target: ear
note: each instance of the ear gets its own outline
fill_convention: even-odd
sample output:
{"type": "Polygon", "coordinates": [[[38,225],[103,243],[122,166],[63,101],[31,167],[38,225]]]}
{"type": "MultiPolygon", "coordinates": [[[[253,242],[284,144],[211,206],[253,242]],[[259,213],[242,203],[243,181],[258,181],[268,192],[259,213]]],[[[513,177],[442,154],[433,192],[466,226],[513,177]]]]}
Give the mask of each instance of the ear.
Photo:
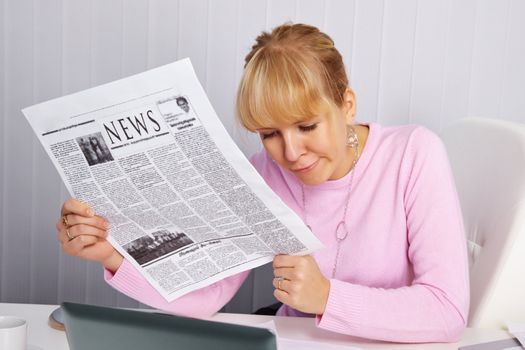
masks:
{"type": "Polygon", "coordinates": [[[355,120],[356,108],[356,103],[355,94],[352,89],[348,87],[345,91],[343,95],[343,105],[342,107],[345,118],[345,120],[348,125],[352,125],[353,124],[355,120]]]}

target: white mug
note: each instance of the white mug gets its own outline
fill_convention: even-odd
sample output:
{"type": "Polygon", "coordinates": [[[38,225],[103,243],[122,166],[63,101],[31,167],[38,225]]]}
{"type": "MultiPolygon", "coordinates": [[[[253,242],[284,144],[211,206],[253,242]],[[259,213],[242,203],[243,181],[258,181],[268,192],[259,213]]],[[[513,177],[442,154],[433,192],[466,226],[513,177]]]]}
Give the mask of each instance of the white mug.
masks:
{"type": "Polygon", "coordinates": [[[26,336],[27,324],[25,320],[17,317],[9,316],[0,316],[0,349],[19,350],[26,350],[26,336]]]}

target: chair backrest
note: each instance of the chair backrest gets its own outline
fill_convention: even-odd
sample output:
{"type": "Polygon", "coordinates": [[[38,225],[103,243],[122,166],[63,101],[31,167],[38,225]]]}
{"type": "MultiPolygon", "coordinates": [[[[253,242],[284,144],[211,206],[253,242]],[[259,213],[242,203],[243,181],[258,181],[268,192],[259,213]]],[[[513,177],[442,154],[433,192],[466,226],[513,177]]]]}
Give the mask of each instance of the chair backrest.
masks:
{"type": "Polygon", "coordinates": [[[463,214],[469,250],[471,301],[469,327],[504,327],[507,321],[525,322],[525,125],[492,119],[469,118],[460,120],[446,128],[441,135],[447,149],[455,179],[463,214]]]}

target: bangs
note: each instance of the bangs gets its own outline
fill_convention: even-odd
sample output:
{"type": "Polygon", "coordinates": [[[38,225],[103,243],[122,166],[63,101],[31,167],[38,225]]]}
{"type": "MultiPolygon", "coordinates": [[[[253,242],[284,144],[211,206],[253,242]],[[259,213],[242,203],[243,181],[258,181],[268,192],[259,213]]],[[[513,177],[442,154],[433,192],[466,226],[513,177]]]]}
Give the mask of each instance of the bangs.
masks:
{"type": "Polygon", "coordinates": [[[261,128],[269,128],[281,124],[291,124],[306,121],[331,110],[333,104],[326,95],[323,76],[318,63],[312,60],[308,61],[300,54],[293,50],[284,50],[277,48],[259,50],[247,64],[239,88],[237,96],[237,116],[242,125],[251,132],[261,128]]]}

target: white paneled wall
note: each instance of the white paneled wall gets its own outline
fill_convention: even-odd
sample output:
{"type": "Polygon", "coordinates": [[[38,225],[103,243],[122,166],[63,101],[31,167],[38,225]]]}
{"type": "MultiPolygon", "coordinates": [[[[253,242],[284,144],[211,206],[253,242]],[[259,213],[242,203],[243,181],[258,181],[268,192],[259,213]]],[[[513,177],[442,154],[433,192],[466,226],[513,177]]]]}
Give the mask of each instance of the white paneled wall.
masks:
{"type": "MultiPolygon", "coordinates": [[[[475,116],[498,118],[525,122],[525,1],[519,0],[248,0],[0,0],[0,190],[0,302],[58,303],[67,300],[109,305],[134,306],[139,304],[118,294],[105,285],[99,266],[62,255],[56,240],[54,226],[61,203],[67,194],[51,163],[38,143],[20,111],[25,106],[101,84],[185,57],[190,57],[200,80],[227,129],[246,154],[250,154],[259,148],[258,140],[235,125],[233,110],[236,87],[242,73],[243,59],[258,33],[287,21],[304,22],[318,26],[331,35],[345,59],[351,82],[358,99],[358,118],[363,121],[376,121],[386,124],[419,123],[436,131],[457,118],[475,116]]],[[[269,267],[264,267],[252,275],[227,310],[248,312],[273,301],[269,267]]]]}

